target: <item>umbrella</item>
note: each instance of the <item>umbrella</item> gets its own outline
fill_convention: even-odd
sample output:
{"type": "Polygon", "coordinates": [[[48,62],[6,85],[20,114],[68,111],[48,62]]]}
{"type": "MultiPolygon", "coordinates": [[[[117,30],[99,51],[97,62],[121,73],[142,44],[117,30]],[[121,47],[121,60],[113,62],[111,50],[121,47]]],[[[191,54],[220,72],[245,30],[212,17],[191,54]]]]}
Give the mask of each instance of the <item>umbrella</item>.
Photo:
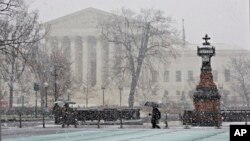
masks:
{"type": "Polygon", "coordinates": [[[76,102],[70,101],[65,101],[65,105],[66,103],[69,104],[76,104],[76,102]]]}
{"type": "Polygon", "coordinates": [[[64,101],[55,101],[54,104],[64,104],[64,101]]]}
{"type": "Polygon", "coordinates": [[[144,103],[144,106],[153,107],[159,107],[159,104],[155,102],[151,101],[148,101],[144,103]]]}
{"type": "Polygon", "coordinates": [[[54,102],[56,105],[56,103],[59,104],[77,104],[75,102],[71,101],[62,101],[59,100],[54,102]]]}

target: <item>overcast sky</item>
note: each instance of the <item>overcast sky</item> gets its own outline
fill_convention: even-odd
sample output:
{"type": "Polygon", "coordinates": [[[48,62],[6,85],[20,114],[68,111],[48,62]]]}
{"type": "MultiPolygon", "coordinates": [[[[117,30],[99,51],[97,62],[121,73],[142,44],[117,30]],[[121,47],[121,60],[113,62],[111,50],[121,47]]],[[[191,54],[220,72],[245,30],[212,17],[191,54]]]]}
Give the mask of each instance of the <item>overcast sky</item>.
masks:
{"type": "Polygon", "coordinates": [[[164,11],[166,15],[172,16],[177,22],[176,27],[181,30],[181,20],[185,18],[186,41],[193,43],[198,44],[202,43],[201,37],[206,33],[212,38],[210,43],[221,43],[232,44],[238,46],[242,48],[246,48],[250,50],[249,41],[249,31],[249,0],[24,0],[27,1],[32,9],[38,9],[40,14],[40,20],[43,22],[51,20],[86,8],[91,7],[107,11],[108,12],[118,9],[122,7],[129,8],[133,10],[138,11],[142,8],[154,8],[159,9],[164,11]]]}

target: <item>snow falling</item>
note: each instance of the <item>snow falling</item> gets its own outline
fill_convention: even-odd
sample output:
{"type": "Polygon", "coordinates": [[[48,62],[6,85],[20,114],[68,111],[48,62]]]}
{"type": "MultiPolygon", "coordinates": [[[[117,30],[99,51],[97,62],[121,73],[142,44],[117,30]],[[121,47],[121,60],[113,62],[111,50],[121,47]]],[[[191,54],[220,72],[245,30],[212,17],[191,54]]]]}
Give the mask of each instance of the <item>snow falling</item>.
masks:
{"type": "Polygon", "coordinates": [[[146,1],[142,0],[119,0],[115,1],[109,0],[77,0],[73,1],[61,0],[0,0],[0,141],[83,141],[154,141],[228,141],[230,136],[233,125],[247,125],[250,118],[250,60],[248,24],[250,3],[246,1],[240,1],[228,0],[224,2],[214,0],[208,1],[192,0],[188,1],[182,0],[177,1],[165,0],[146,1]]]}

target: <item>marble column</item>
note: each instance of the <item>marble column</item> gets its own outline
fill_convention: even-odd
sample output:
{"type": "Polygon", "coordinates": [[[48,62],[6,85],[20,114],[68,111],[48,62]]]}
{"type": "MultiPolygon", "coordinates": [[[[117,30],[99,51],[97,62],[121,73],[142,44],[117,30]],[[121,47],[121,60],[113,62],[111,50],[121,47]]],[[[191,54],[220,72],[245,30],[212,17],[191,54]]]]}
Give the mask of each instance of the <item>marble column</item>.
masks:
{"type": "Polygon", "coordinates": [[[102,70],[103,72],[102,65],[102,50],[103,46],[102,42],[98,37],[96,44],[97,42],[96,47],[96,81],[97,81],[96,85],[99,86],[103,85],[102,82],[102,70]]]}
{"type": "Polygon", "coordinates": [[[75,71],[76,66],[75,57],[75,50],[76,52],[75,45],[75,37],[70,37],[70,62],[72,63],[71,66],[72,76],[75,77],[76,75],[76,71],[75,73],[76,69],[75,71]]]}
{"type": "Polygon", "coordinates": [[[53,36],[52,38],[51,36],[51,45],[52,51],[54,49],[58,49],[58,37],[57,36],[53,36]]]}
{"type": "Polygon", "coordinates": [[[88,75],[89,79],[88,84],[90,81],[90,84],[92,87],[96,85],[96,66],[97,68],[96,63],[96,47],[97,43],[96,42],[96,38],[93,36],[89,36],[88,39],[88,51],[89,49],[88,56],[88,75]]]}
{"type": "Polygon", "coordinates": [[[110,43],[109,46],[109,60],[108,58],[109,62],[109,67],[111,70],[109,72],[109,76],[112,76],[114,72],[113,67],[114,69],[115,55],[116,57],[115,53],[115,49],[116,45],[114,43],[110,43]]]}
{"type": "Polygon", "coordinates": [[[62,42],[63,38],[58,36],[57,37],[57,45],[59,50],[63,51],[62,48],[63,47],[62,42]]]}
{"type": "Polygon", "coordinates": [[[83,50],[82,43],[82,37],[78,36],[77,35],[75,42],[75,50],[76,48],[75,53],[75,57],[76,67],[75,65],[77,79],[76,80],[80,83],[82,83],[82,74],[83,70],[82,61],[83,56],[82,55],[83,51],[81,50],[83,50]]]}
{"type": "Polygon", "coordinates": [[[82,56],[82,65],[83,69],[82,67],[83,73],[82,71],[83,79],[83,84],[87,85],[86,84],[88,79],[87,77],[88,73],[88,50],[89,52],[88,47],[87,37],[82,37],[82,45],[83,49],[82,56]]]}
{"type": "Polygon", "coordinates": [[[101,59],[102,63],[101,61],[102,65],[102,77],[101,75],[102,79],[102,83],[104,83],[102,84],[107,83],[109,74],[109,43],[105,41],[102,41],[102,57],[101,59]]]}
{"type": "Polygon", "coordinates": [[[67,60],[68,58],[70,62],[71,60],[70,56],[71,57],[70,42],[70,40],[68,36],[64,36],[62,39],[62,47],[61,45],[62,49],[62,50],[64,54],[67,58],[67,60]]]}

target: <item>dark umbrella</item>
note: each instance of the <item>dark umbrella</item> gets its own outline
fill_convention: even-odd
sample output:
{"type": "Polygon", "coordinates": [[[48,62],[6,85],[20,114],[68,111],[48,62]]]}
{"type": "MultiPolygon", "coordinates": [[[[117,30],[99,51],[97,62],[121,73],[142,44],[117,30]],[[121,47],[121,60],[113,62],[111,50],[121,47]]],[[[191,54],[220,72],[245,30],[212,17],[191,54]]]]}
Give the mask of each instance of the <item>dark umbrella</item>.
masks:
{"type": "Polygon", "coordinates": [[[64,101],[58,100],[59,101],[55,101],[54,104],[64,104],[64,101]]]}
{"type": "Polygon", "coordinates": [[[76,104],[76,102],[70,101],[65,101],[65,103],[70,104],[76,104]]]}
{"type": "Polygon", "coordinates": [[[71,101],[63,101],[57,100],[59,101],[55,101],[54,104],[57,104],[55,103],[60,104],[77,104],[75,102],[71,101]]]}
{"type": "Polygon", "coordinates": [[[159,107],[159,104],[155,102],[150,101],[146,101],[148,102],[145,102],[144,106],[153,107],[159,107]]]}

